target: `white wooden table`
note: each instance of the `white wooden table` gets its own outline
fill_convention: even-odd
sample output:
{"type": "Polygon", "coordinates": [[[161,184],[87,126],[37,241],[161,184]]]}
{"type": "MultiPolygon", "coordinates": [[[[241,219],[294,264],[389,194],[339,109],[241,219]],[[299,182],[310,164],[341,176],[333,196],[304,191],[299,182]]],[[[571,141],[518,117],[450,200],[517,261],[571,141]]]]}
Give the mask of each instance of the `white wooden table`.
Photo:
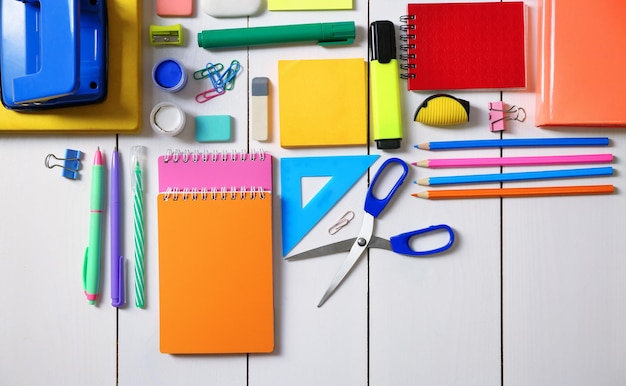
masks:
{"type": "MultiPolygon", "coordinates": [[[[407,12],[405,0],[355,0],[354,10],[331,12],[267,12],[251,18],[215,19],[201,12],[197,1],[193,18],[167,19],[156,16],[153,1],[143,4],[143,128],[138,135],[56,135],[4,134],[0,136],[0,274],[0,384],[5,385],[459,385],[626,385],[626,207],[622,163],[626,156],[626,133],[620,129],[583,128],[542,129],[534,127],[537,0],[528,0],[528,91],[453,92],[473,104],[471,123],[460,129],[432,128],[412,122],[414,110],[429,93],[403,92],[404,139],[400,150],[380,152],[373,146],[357,148],[281,149],[278,139],[277,59],[368,58],[367,27],[373,20],[390,20],[399,25],[399,17],[407,12]],[[283,262],[280,245],[279,157],[380,153],[382,160],[395,155],[410,163],[432,155],[412,147],[416,143],[439,140],[499,137],[488,130],[487,102],[500,100],[526,108],[528,120],[509,124],[503,138],[583,136],[609,136],[612,145],[606,151],[615,154],[615,176],[596,178],[594,182],[616,185],[617,193],[611,196],[427,201],[409,196],[421,189],[409,182],[378,222],[376,233],[384,236],[439,223],[451,224],[457,234],[456,246],[447,254],[426,259],[414,259],[375,249],[357,265],[344,284],[321,309],[315,306],[344,256],[338,255],[295,262],[283,262]],[[234,117],[234,142],[209,145],[212,149],[260,148],[270,151],[275,158],[274,279],[276,349],[271,355],[172,356],[159,353],[158,263],[156,213],[157,157],[170,148],[201,148],[190,129],[175,138],[156,134],[147,123],[150,109],[160,101],[174,101],[182,106],[190,118],[198,114],[227,114],[234,117]],[[130,289],[127,306],[118,310],[109,305],[108,230],[104,242],[101,301],[97,307],[88,306],[82,291],[81,270],[87,235],[91,160],[98,146],[109,160],[117,141],[123,161],[123,198],[124,254],[132,271],[132,215],[129,158],[131,146],[144,145],[149,149],[146,172],[146,245],[147,309],[137,309],[130,289]],[[204,29],[273,25],[355,20],[358,37],[354,45],[329,49],[308,44],[209,52],[196,46],[195,34],[204,29]],[[167,94],[153,87],[150,72],[155,61],[170,56],[182,60],[190,73],[210,61],[228,63],[237,58],[245,68],[234,90],[201,106],[192,99],[201,87],[191,83],[179,94],[167,94]],[[268,76],[272,83],[272,141],[260,144],[248,138],[249,82],[256,76],[268,76]],[[63,180],[58,169],[46,170],[43,161],[48,152],[62,155],[67,147],[85,151],[80,181],[63,180]],[[167,25],[182,22],[186,34],[184,47],[153,48],[148,44],[148,24],[167,25]]],[[[353,224],[340,232],[342,237],[356,236],[367,180],[365,175],[293,251],[299,251],[336,240],[325,232],[347,209],[359,213],[353,224]]],[[[505,150],[502,155],[568,153],[561,149],[505,150]]],[[[411,167],[408,181],[438,174],[434,171],[411,167]]],[[[477,156],[500,156],[500,150],[479,150],[477,156]]]]}

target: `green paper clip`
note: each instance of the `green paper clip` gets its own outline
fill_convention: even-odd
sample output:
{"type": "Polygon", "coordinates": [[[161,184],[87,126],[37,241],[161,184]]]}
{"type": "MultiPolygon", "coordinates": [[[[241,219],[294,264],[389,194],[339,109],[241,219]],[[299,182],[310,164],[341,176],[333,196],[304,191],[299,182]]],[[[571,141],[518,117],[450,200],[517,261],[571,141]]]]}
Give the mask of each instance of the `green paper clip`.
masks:
{"type": "Polygon", "coordinates": [[[181,24],[176,24],[169,26],[164,26],[150,25],[149,29],[150,39],[150,43],[152,46],[169,45],[182,45],[183,39],[183,32],[181,24]]]}

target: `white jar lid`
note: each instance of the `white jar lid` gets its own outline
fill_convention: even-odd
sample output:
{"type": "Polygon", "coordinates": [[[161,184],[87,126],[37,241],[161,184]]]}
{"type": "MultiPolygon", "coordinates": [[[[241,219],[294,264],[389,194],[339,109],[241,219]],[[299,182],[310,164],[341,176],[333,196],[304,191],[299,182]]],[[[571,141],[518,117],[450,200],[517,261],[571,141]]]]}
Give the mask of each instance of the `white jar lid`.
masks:
{"type": "Polygon", "coordinates": [[[169,136],[176,136],[182,131],[186,123],[186,117],[184,111],[176,104],[169,102],[161,102],[152,109],[150,116],[150,124],[155,132],[169,136]]]}

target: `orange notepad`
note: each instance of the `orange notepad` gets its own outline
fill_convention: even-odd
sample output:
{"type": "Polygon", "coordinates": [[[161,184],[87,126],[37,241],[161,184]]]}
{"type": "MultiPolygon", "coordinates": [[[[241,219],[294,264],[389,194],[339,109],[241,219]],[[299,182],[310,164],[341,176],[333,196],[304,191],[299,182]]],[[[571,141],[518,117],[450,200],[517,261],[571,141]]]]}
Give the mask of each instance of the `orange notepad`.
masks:
{"type": "MultiPolygon", "coordinates": [[[[272,352],[274,345],[273,292],[272,271],[272,198],[271,187],[244,187],[250,170],[260,170],[250,166],[257,162],[265,161],[247,159],[229,160],[197,160],[205,166],[206,174],[217,171],[225,162],[235,164],[242,183],[233,187],[205,186],[177,191],[171,189],[158,195],[158,226],[160,313],[160,349],[162,353],[184,354],[272,352]]],[[[268,154],[264,160],[272,161],[268,154]]]]}
{"type": "Polygon", "coordinates": [[[537,126],[626,126],[626,111],[623,100],[626,89],[626,72],[623,67],[626,60],[626,2],[620,0],[604,1],[582,0],[552,0],[540,2],[538,24],[537,105],[535,122],[537,126]]]}

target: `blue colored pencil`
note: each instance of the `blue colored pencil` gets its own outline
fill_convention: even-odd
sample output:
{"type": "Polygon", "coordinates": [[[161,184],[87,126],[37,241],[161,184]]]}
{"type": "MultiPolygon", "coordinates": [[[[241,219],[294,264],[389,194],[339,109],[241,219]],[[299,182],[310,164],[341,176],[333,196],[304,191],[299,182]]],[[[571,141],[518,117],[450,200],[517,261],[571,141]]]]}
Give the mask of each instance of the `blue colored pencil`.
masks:
{"type": "Polygon", "coordinates": [[[414,182],[420,185],[430,186],[441,185],[475,183],[503,182],[566,178],[601,176],[609,176],[613,174],[613,167],[599,167],[597,168],[567,169],[563,170],[553,170],[509,173],[487,174],[452,176],[444,176],[432,177],[421,179],[414,182]]]}
{"type": "Polygon", "coordinates": [[[609,145],[609,139],[606,137],[582,137],[578,138],[525,138],[481,140],[446,141],[423,143],[414,147],[425,150],[444,150],[461,149],[484,148],[528,147],[568,146],[605,146],[609,145]]]}

